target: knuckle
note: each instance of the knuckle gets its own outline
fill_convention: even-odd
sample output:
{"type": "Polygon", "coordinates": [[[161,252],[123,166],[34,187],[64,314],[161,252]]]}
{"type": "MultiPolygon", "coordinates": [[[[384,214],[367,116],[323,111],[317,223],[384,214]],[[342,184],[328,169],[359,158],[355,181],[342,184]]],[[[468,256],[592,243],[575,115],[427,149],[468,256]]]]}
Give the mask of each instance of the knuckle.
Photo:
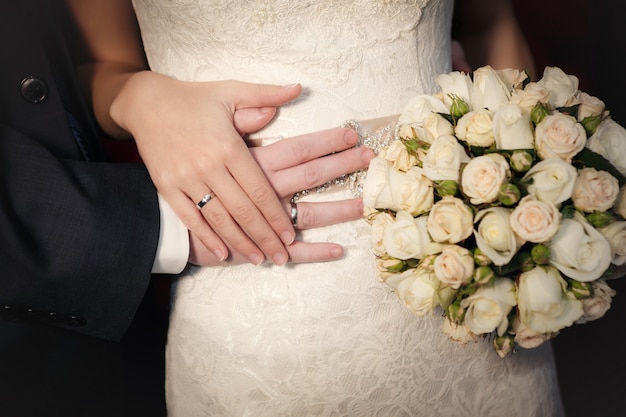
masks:
{"type": "Polygon", "coordinates": [[[310,159],[311,152],[310,148],[306,146],[300,141],[292,141],[290,147],[290,151],[298,161],[305,161],[310,159]]]}
{"type": "Polygon", "coordinates": [[[254,220],[255,215],[257,210],[253,207],[255,206],[247,205],[237,206],[233,211],[233,216],[240,224],[244,223],[248,223],[254,220]]]}
{"type": "Polygon", "coordinates": [[[304,172],[304,179],[306,187],[308,188],[316,186],[320,184],[322,178],[322,174],[319,168],[316,164],[308,164],[304,172]]]}
{"type": "Polygon", "coordinates": [[[215,211],[211,211],[207,210],[204,214],[205,219],[215,228],[218,229],[225,227],[230,221],[230,217],[227,212],[220,210],[215,211]]]}

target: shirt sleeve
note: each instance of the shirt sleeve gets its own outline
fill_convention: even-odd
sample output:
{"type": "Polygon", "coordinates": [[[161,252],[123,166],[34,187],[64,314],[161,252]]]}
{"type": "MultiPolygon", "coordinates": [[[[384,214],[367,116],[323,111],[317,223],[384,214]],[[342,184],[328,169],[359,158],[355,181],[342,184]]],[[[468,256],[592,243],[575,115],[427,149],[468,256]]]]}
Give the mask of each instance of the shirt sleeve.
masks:
{"type": "Polygon", "coordinates": [[[158,198],[160,210],[160,231],[156,255],[152,271],[153,273],[176,274],[182,272],[186,265],[189,255],[189,239],[188,230],[175,214],[171,207],[159,193],[158,198]]]}

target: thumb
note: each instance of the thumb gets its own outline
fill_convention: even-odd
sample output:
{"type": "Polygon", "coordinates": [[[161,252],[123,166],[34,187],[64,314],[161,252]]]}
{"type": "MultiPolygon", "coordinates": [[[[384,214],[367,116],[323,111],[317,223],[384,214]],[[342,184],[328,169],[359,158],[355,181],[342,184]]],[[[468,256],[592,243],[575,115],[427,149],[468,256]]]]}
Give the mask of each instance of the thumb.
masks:
{"type": "Polygon", "coordinates": [[[281,86],[266,84],[240,83],[236,83],[233,92],[235,110],[253,107],[259,108],[264,107],[274,107],[282,105],[298,97],[302,90],[301,84],[292,84],[281,86]]]}
{"type": "Polygon", "coordinates": [[[276,113],[276,107],[262,107],[260,108],[244,108],[236,110],[233,117],[234,125],[238,132],[242,135],[256,132],[268,124],[272,119],[276,113]]]}

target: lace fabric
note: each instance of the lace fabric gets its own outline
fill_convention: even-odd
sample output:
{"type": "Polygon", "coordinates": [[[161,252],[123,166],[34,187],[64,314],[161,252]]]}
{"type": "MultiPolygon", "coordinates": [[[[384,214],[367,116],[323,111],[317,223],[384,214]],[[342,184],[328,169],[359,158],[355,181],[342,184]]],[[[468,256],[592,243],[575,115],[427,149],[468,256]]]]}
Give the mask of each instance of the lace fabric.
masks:
{"type": "MultiPolygon", "coordinates": [[[[166,391],[169,417],[204,416],[482,416],[562,416],[555,369],[549,344],[534,350],[518,352],[505,360],[498,358],[487,339],[463,346],[446,339],[441,330],[442,316],[418,317],[411,313],[388,287],[378,281],[367,221],[360,220],[302,232],[300,238],[306,241],[333,241],[344,245],[347,255],[338,262],[292,265],[284,267],[242,265],[224,268],[190,268],[174,283],[167,353],[166,391]]],[[[302,83],[306,91],[298,100],[282,108],[273,124],[259,132],[256,138],[281,138],[337,126],[350,120],[366,120],[400,113],[407,99],[420,92],[434,93],[434,76],[450,71],[450,29],[453,0],[133,0],[151,68],[179,79],[195,81],[232,79],[277,84],[302,83]]],[[[300,197],[312,201],[351,198],[353,190],[332,185],[336,192],[308,192],[300,197]]]]}

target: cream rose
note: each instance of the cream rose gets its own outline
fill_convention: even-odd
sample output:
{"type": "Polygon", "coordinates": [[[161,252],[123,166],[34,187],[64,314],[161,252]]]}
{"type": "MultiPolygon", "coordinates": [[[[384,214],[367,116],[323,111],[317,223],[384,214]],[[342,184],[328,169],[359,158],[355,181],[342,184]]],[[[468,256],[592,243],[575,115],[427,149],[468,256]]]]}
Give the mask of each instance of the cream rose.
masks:
{"type": "Polygon", "coordinates": [[[384,229],[382,239],[382,244],[386,253],[395,258],[404,260],[409,259],[420,259],[427,255],[441,252],[441,245],[432,241],[428,233],[426,225],[427,219],[425,215],[414,219],[409,212],[401,211],[396,214],[395,222],[384,229]]]}
{"type": "Polygon", "coordinates": [[[393,168],[405,172],[417,165],[417,158],[409,153],[403,142],[399,140],[395,140],[389,144],[389,146],[381,150],[379,154],[380,157],[392,163],[393,168]]]}
{"type": "Polygon", "coordinates": [[[468,327],[462,324],[458,324],[447,318],[444,321],[442,330],[445,335],[451,340],[458,343],[465,344],[470,342],[474,342],[474,343],[478,341],[478,336],[470,331],[468,327]]]}
{"type": "Polygon", "coordinates": [[[523,242],[515,234],[510,226],[510,218],[512,210],[501,207],[492,207],[478,212],[475,217],[475,223],[477,226],[474,231],[475,240],[478,247],[495,265],[500,266],[508,264],[515,255],[523,242]]]}
{"type": "Polygon", "coordinates": [[[537,103],[547,103],[549,98],[549,91],[544,87],[534,82],[529,82],[524,89],[515,89],[512,93],[510,103],[518,105],[525,114],[530,114],[532,110],[537,103]]]}
{"type": "Polygon", "coordinates": [[[618,180],[606,171],[599,171],[593,168],[584,168],[578,171],[578,175],[574,185],[572,199],[575,207],[578,209],[588,213],[597,212],[602,212],[610,209],[614,204],[617,198],[619,191],[619,185],[618,180]]]}
{"type": "Polygon", "coordinates": [[[611,307],[612,299],[617,292],[608,286],[604,280],[597,280],[592,283],[593,289],[593,297],[583,300],[583,305],[584,315],[575,323],[583,324],[603,317],[610,308],[611,307]]]}
{"type": "Polygon", "coordinates": [[[575,97],[574,103],[579,105],[578,109],[578,113],[577,117],[579,121],[583,120],[587,117],[597,116],[601,116],[604,112],[605,108],[605,103],[597,97],[589,95],[590,94],[584,92],[578,91],[575,97]]]}
{"type": "Polygon", "coordinates": [[[436,84],[440,86],[444,102],[449,110],[452,103],[452,97],[456,96],[462,99],[469,105],[471,104],[471,92],[473,87],[473,83],[470,76],[458,71],[438,75],[434,80],[436,84]]]}
{"type": "Polygon", "coordinates": [[[470,198],[471,203],[477,205],[485,203],[491,203],[497,199],[501,185],[507,182],[510,175],[509,166],[505,158],[499,154],[487,154],[473,158],[470,161],[463,170],[461,177],[461,189],[464,195],[470,198]]]}
{"type": "Polygon", "coordinates": [[[433,142],[426,155],[423,161],[423,169],[424,175],[433,181],[447,180],[458,181],[461,165],[471,160],[461,145],[453,135],[444,135],[439,137],[433,142]]]}
{"type": "Polygon", "coordinates": [[[540,201],[534,195],[530,194],[520,200],[520,201],[513,211],[510,218],[510,225],[515,234],[525,241],[536,243],[543,243],[548,241],[556,234],[559,229],[561,214],[553,203],[540,201]]]}
{"type": "Polygon", "coordinates": [[[545,67],[542,78],[538,82],[539,85],[544,87],[550,91],[549,104],[555,107],[563,107],[578,92],[579,81],[576,76],[566,74],[559,67],[545,67]]]}
{"type": "Polygon", "coordinates": [[[398,120],[400,124],[415,125],[421,126],[425,117],[432,113],[440,113],[449,114],[449,110],[443,102],[434,96],[426,94],[420,94],[408,101],[401,114],[398,120]]]}
{"type": "Polygon", "coordinates": [[[624,219],[626,219],[626,186],[622,186],[618,195],[615,206],[614,205],[613,211],[618,214],[624,219]]]}
{"type": "Polygon", "coordinates": [[[363,187],[363,204],[368,207],[380,209],[390,209],[394,211],[407,211],[414,216],[426,212],[431,208],[434,201],[433,185],[431,180],[422,175],[422,170],[418,167],[414,167],[405,172],[394,169],[390,163],[381,157],[375,157],[370,163],[363,187]]]}
{"type": "Polygon", "coordinates": [[[520,321],[534,331],[541,333],[549,333],[556,332],[571,325],[582,316],[583,312],[582,302],[569,295],[566,291],[567,284],[555,267],[542,267],[538,266],[521,274],[517,282],[518,306],[520,321]]]}
{"type": "Polygon", "coordinates": [[[488,147],[494,143],[494,137],[492,116],[492,112],[486,109],[478,109],[480,110],[471,111],[467,113],[458,120],[455,130],[456,136],[471,146],[488,147]]]}
{"type": "Polygon", "coordinates": [[[582,282],[589,282],[599,278],[608,268],[611,262],[612,252],[608,240],[597,230],[579,213],[575,211],[573,219],[563,219],[558,232],[549,244],[551,253],[550,263],[565,275],[582,282]]]}
{"type": "Polygon", "coordinates": [[[515,338],[514,339],[515,343],[521,347],[527,349],[531,349],[536,348],[540,346],[545,342],[551,338],[551,334],[547,334],[538,332],[534,330],[522,323],[516,320],[516,325],[514,325],[515,338]]]}
{"type": "Polygon", "coordinates": [[[577,171],[575,167],[559,158],[550,158],[537,162],[524,176],[521,182],[529,183],[527,188],[528,192],[535,195],[539,200],[552,203],[559,207],[561,203],[567,200],[571,197],[577,176],[577,171]]]}
{"type": "Polygon", "coordinates": [[[562,159],[567,162],[571,163],[573,157],[583,149],[587,141],[587,137],[584,127],[572,116],[562,113],[556,113],[544,117],[536,127],[535,132],[535,147],[541,159],[547,159],[553,157],[557,157],[562,159]]]}
{"type": "Polygon", "coordinates": [[[420,316],[424,316],[432,313],[433,309],[440,304],[437,292],[441,286],[441,281],[438,280],[433,272],[423,268],[418,268],[414,269],[410,269],[398,274],[393,275],[387,279],[386,283],[395,290],[399,297],[408,307],[411,311],[420,316]]]}
{"type": "Polygon", "coordinates": [[[534,146],[534,139],[531,120],[529,114],[522,111],[521,107],[511,103],[503,104],[493,117],[493,132],[497,149],[509,150],[520,149],[532,149],[534,146]]]}
{"type": "Polygon", "coordinates": [[[371,226],[371,240],[374,254],[378,256],[385,255],[386,251],[383,241],[384,231],[390,226],[395,223],[395,219],[391,214],[384,212],[379,212],[372,215],[371,226]]]}
{"type": "Polygon", "coordinates": [[[626,263],[626,221],[615,221],[607,226],[597,230],[608,240],[611,250],[612,257],[610,262],[619,266],[626,263]]]}
{"type": "Polygon", "coordinates": [[[610,118],[605,118],[600,124],[593,135],[589,139],[586,146],[593,151],[601,155],[611,162],[623,175],[626,175],[626,129],[610,118]]]}
{"type": "Polygon", "coordinates": [[[471,109],[477,109],[486,108],[494,112],[498,110],[501,105],[509,101],[511,92],[511,88],[506,85],[495,70],[489,66],[484,66],[475,70],[473,74],[473,88],[471,94],[471,109]]]}
{"type": "Polygon", "coordinates": [[[473,212],[461,199],[451,196],[446,196],[434,204],[428,216],[427,225],[427,229],[433,240],[437,242],[454,244],[460,242],[468,237],[472,234],[473,226],[473,212]]]}
{"type": "Polygon", "coordinates": [[[461,307],[466,309],[464,324],[475,334],[481,334],[490,333],[497,329],[500,335],[507,329],[509,322],[507,317],[509,313],[516,304],[515,286],[513,281],[507,278],[497,278],[494,285],[484,286],[480,287],[475,293],[466,298],[461,301],[461,307]]]}
{"type": "Polygon", "coordinates": [[[440,253],[436,258],[434,264],[434,272],[438,279],[447,284],[453,289],[457,289],[463,284],[469,281],[472,277],[474,269],[474,261],[472,253],[467,249],[457,245],[445,245],[440,253]]]}
{"type": "Polygon", "coordinates": [[[441,115],[437,113],[432,113],[424,118],[423,123],[423,135],[422,140],[431,144],[439,137],[445,135],[451,135],[454,133],[454,129],[451,123],[441,115]]]}

